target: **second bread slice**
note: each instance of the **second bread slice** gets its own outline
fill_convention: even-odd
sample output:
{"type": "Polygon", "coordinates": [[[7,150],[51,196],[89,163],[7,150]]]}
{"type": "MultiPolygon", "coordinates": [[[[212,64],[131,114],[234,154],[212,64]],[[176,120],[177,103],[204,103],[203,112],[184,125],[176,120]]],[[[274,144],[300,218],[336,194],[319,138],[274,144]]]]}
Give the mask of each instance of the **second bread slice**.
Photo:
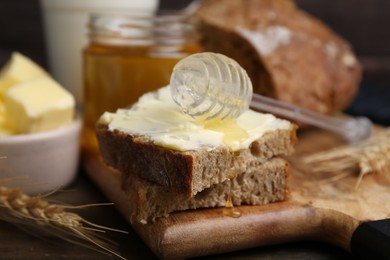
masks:
{"type": "Polygon", "coordinates": [[[230,180],[226,180],[222,183],[216,184],[198,193],[193,197],[189,198],[182,194],[180,195],[165,190],[160,186],[135,176],[128,176],[123,183],[123,187],[131,206],[131,211],[130,222],[139,222],[145,224],[159,217],[166,217],[172,212],[192,209],[214,207],[221,207],[225,206],[228,196],[230,196],[234,205],[241,205],[245,204],[252,205],[261,205],[279,201],[285,200],[287,196],[287,175],[288,165],[285,160],[278,158],[274,158],[269,160],[260,166],[249,167],[245,172],[230,180]]]}

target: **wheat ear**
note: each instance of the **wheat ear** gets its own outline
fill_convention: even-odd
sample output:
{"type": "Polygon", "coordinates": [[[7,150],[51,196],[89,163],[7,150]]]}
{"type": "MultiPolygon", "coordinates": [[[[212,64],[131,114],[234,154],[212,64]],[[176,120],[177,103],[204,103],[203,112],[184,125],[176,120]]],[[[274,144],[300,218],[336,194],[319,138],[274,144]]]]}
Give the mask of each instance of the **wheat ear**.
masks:
{"type": "Polygon", "coordinates": [[[64,205],[55,204],[51,204],[42,197],[38,196],[33,197],[27,195],[20,190],[9,188],[2,186],[0,189],[0,218],[8,222],[34,228],[38,228],[45,233],[54,235],[67,241],[85,246],[91,248],[95,246],[100,249],[99,251],[111,254],[122,259],[125,259],[112,249],[112,245],[105,239],[100,234],[109,230],[126,233],[126,232],[97,225],[90,222],[75,213],[65,211],[68,208],[72,208],[64,205]],[[86,244],[86,242],[91,244],[86,244]]]}
{"type": "Polygon", "coordinates": [[[347,177],[346,173],[351,173],[358,172],[358,176],[355,188],[358,188],[364,176],[371,173],[380,173],[390,170],[390,128],[385,128],[387,129],[380,130],[368,140],[352,145],[346,145],[329,150],[302,157],[301,160],[312,172],[322,172],[342,174],[347,177]]]}

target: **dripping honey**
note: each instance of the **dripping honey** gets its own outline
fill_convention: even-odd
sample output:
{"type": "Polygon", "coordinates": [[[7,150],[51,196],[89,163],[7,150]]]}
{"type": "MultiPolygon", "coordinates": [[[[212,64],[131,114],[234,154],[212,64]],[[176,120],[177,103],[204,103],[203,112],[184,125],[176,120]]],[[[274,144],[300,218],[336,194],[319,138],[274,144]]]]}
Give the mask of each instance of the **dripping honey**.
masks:
{"type": "Polygon", "coordinates": [[[249,137],[248,133],[237,124],[236,119],[229,118],[222,120],[218,119],[214,119],[209,121],[204,121],[205,127],[207,129],[216,131],[224,133],[223,142],[227,145],[232,145],[237,142],[240,141],[244,140],[249,137]]]}
{"type": "Polygon", "coordinates": [[[241,214],[239,211],[235,210],[232,200],[231,196],[228,196],[225,207],[224,207],[223,211],[223,215],[226,216],[234,218],[238,218],[242,215],[241,214]]]}

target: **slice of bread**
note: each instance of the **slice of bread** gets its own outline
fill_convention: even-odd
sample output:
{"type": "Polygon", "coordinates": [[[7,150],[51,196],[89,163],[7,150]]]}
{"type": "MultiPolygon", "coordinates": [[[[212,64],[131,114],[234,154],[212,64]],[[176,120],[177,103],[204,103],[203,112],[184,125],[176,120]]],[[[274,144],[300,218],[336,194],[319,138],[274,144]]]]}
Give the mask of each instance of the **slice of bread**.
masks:
{"type": "Polygon", "coordinates": [[[248,149],[244,149],[231,153],[227,147],[219,147],[210,151],[202,150],[177,151],[153,144],[146,136],[133,136],[116,130],[112,131],[108,130],[106,125],[98,124],[96,129],[100,150],[104,160],[107,164],[121,171],[125,180],[138,176],[151,182],[160,185],[162,190],[183,195],[188,198],[192,197],[199,192],[214,185],[236,177],[245,172],[251,171],[264,163],[271,158],[282,155],[287,155],[292,153],[296,142],[296,126],[292,124],[289,129],[279,129],[265,133],[262,137],[252,143],[248,149]]]}
{"type": "Polygon", "coordinates": [[[136,176],[127,175],[123,181],[123,187],[130,203],[131,211],[130,222],[139,222],[145,224],[159,217],[167,217],[171,212],[192,209],[212,207],[223,207],[226,203],[227,197],[230,196],[234,205],[241,205],[245,204],[254,205],[260,205],[285,200],[287,196],[287,174],[288,164],[285,160],[278,158],[273,158],[259,166],[251,166],[243,173],[232,179],[211,186],[198,193],[193,197],[189,198],[183,194],[178,194],[166,191],[163,187],[142,179],[136,176]]]}

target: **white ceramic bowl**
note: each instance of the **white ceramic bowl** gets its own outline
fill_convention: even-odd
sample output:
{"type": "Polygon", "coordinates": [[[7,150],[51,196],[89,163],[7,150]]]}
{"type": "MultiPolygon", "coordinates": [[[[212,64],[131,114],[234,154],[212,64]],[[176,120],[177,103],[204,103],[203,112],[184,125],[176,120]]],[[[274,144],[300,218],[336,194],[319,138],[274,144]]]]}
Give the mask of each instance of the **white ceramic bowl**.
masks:
{"type": "Polygon", "coordinates": [[[53,130],[39,133],[8,136],[0,136],[0,185],[10,187],[20,188],[29,195],[41,194],[65,187],[75,178],[78,168],[80,153],[80,136],[82,123],[79,116],[74,122],[67,126],[53,130]],[[5,181],[7,177],[9,180],[5,181]]]}

